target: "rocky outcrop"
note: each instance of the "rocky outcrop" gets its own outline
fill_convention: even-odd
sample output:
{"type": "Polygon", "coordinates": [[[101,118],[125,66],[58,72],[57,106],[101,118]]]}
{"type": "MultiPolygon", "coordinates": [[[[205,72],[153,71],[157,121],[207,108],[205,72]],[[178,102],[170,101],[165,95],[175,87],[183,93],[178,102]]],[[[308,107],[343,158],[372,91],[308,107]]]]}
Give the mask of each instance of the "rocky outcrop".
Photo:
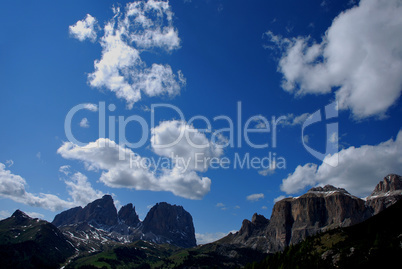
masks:
{"type": "Polygon", "coordinates": [[[56,215],[52,223],[53,224],[58,227],[58,226],[62,226],[64,225],[77,223],[79,222],[77,217],[79,212],[82,211],[82,207],[80,206],[78,207],[72,208],[62,212],[56,215]]]}
{"type": "Polygon", "coordinates": [[[57,226],[61,226],[80,223],[85,222],[94,226],[98,228],[106,226],[112,226],[118,224],[117,215],[117,211],[114,205],[113,198],[109,195],[105,195],[100,199],[98,199],[90,203],[86,206],[84,208],[80,207],[76,207],[62,212],[60,214],[56,215],[52,223],[57,226]]]}
{"type": "Polygon", "coordinates": [[[384,180],[378,183],[371,195],[366,198],[366,204],[373,209],[374,215],[380,212],[391,205],[395,203],[402,198],[402,177],[398,175],[394,174],[390,174],[384,178],[384,180]]]}
{"type": "Polygon", "coordinates": [[[135,210],[135,207],[131,203],[124,206],[117,212],[111,195],[106,195],[94,201],[83,208],[79,207],[73,208],[60,213],[54,218],[53,223],[63,231],[65,235],[69,237],[82,249],[98,249],[110,241],[126,243],[141,239],[157,243],[167,243],[183,247],[191,247],[196,245],[195,233],[192,216],[180,206],[172,205],[165,203],[158,203],[150,210],[143,223],[141,222],[135,210]]]}
{"type": "Polygon", "coordinates": [[[195,232],[192,216],[180,206],[172,205],[162,202],[164,203],[158,203],[153,207],[151,208],[143,222],[143,230],[142,230],[146,237],[158,243],[164,243],[164,242],[185,247],[191,247],[196,245],[195,232]]]}
{"type": "Polygon", "coordinates": [[[322,187],[316,187],[311,189],[305,194],[299,197],[293,198],[285,198],[274,204],[270,221],[261,215],[254,214],[252,221],[244,220],[241,228],[236,234],[231,234],[216,242],[221,244],[241,246],[256,249],[264,252],[271,253],[283,250],[287,246],[300,242],[309,236],[332,229],[339,227],[345,227],[359,223],[380,212],[402,198],[402,177],[390,174],[384,180],[378,184],[372,194],[364,200],[350,194],[345,189],[339,188],[329,185],[322,187]]]}
{"type": "Polygon", "coordinates": [[[86,206],[77,214],[77,218],[79,222],[85,221],[95,226],[95,227],[110,226],[116,225],[118,223],[117,218],[117,211],[114,204],[113,198],[109,195],[105,195],[100,199],[96,200],[86,206]]]}
{"type": "Polygon", "coordinates": [[[364,200],[349,194],[346,190],[327,185],[328,186],[313,188],[303,195],[297,198],[289,198],[281,200],[274,205],[271,218],[270,225],[267,229],[267,235],[273,236],[274,246],[277,246],[279,251],[289,244],[295,244],[316,233],[339,227],[344,227],[359,223],[365,220],[371,216],[370,210],[366,208],[364,200]]]}
{"type": "Polygon", "coordinates": [[[118,217],[121,222],[127,225],[132,227],[136,227],[140,222],[139,218],[132,203],[130,203],[120,208],[118,213],[118,217]]]}

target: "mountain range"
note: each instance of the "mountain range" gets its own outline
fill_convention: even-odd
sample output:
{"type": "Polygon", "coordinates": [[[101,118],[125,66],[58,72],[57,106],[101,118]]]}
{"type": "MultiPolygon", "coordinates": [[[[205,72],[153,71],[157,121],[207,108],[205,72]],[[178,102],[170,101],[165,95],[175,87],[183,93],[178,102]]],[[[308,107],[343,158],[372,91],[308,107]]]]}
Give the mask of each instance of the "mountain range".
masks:
{"type": "Polygon", "coordinates": [[[313,236],[363,223],[385,211],[402,198],[402,177],[391,173],[379,183],[368,197],[362,199],[352,195],[344,189],[329,185],[322,187],[315,187],[299,197],[285,198],[275,203],[270,220],[259,214],[254,214],[251,220],[244,220],[239,231],[209,244],[196,246],[195,232],[192,217],[183,207],[162,202],[151,208],[143,221],[140,220],[132,204],[128,204],[117,210],[111,196],[107,195],[90,203],[84,207],[76,207],[57,214],[51,223],[30,217],[18,210],[10,217],[0,222],[0,268],[55,268],[64,263],[65,268],[133,268],[177,268],[215,266],[220,268],[241,267],[270,255],[287,251],[289,247],[301,244],[313,236]]]}
{"type": "Polygon", "coordinates": [[[101,199],[97,199],[84,207],[76,207],[63,212],[55,216],[52,224],[56,226],[79,247],[84,250],[92,249],[100,250],[105,243],[124,243],[133,242],[137,240],[144,240],[159,244],[166,243],[185,248],[196,246],[195,232],[192,217],[183,207],[169,204],[164,202],[158,203],[150,209],[144,220],[140,221],[134,207],[131,203],[123,206],[118,212],[110,195],[104,195],[101,199]]]}

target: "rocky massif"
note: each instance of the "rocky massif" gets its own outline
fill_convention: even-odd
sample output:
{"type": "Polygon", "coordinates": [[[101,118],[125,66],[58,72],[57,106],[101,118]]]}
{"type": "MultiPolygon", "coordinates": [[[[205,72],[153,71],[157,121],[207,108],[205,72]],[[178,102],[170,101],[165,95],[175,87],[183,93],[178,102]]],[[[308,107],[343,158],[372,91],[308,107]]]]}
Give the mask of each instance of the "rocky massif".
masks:
{"type": "Polygon", "coordinates": [[[230,234],[215,243],[241,246],[259,250],[268,253],[272,253],[283,250],[287,246],[300,242],[309,236],[332,229],[339,227],[346,227],[359,223],[380,212],[402,198],[402,177],[397,175],[392,174],[385,177],[375,188],[372,194],[365,199],[361,199],[350,194],[345,189],[339,188],[329,185],[322,187],[316,187],[311,189],[305,194],[299,197],[293,198],[286,198],[279,201],[274,205],[270,221],[261,215],[255,214],[251,221],[244,220],[241,228],[236,234],[230,234]]]}
{"type": "Polygon", "coordinates": [[[394,174],[390,174],[384,178],[384,180],[379,183],[375,188],[371,195],[366,198],[366,204],[374,210],[373,214],[376,214],[395,203],[402,198],[402,177],[398,175],[394,174]]]}
{"type": "Polygon", "coordinates": [[[85,249],[100,249],[102,245],[115,242],[128,243],[137,240],[143,240],[158,243],[167,243],[181,247],[192,247],[196,245],[195,233],[192,216],[180,206],[172,205],[165,203],[159,203],[151,208],[143,222],[141,222],[132,204],[125,205],[118,212],[115,206],[111,195],[106,195],[94,201],[83,208],[78,207],[67,210],[56,215],[52,223],[56,226],[80,248],[85,249]]]}

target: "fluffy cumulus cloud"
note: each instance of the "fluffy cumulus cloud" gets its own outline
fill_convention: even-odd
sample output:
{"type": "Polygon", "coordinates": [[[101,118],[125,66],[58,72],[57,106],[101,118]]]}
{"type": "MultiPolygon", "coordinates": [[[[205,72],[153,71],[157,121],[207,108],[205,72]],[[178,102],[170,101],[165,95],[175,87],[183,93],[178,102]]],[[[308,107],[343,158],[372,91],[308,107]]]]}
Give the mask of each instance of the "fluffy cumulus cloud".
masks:
{"type": "Polygon", "coordinates": [[[85,19],[77,21],[76,24],[70,26],[69,29],[70,34],[75,38],[81,41],[83,41],[87,39],[91,40],[94,43],[97,37],[97,33],[96,28],[98,27],[97,24],[97,20],[89,14],[87,14],[85,18],[85,19]]]}
{"type": "Polygon", "coordinates": [[[299,192],[308,186],[323,185],[330,184],[335,186],[344,188],[353,194],[362,197],[369,195],[377,183],[390,173],[402,174],[402,157],[400,153],[402,150],[402,131],[400,131],[395,139],[391,139],[376,145],[364,145],[360,147],[350,147],[342,150],[336,154],[326,156],[321,165],[317,165],[312,163],[308,163],[302,166],[300,165],[282,181],[281,190],[289,194],[299,192]],[[336,167],[329,165],[338,162],[336,167]]]}
{"type": "Polygon", "coordinates": [[[100,181],[109,187],[120,188],[132,188],[137,190],[168,191],[178,196],[190,199],[200,199],[210,191],[211,179],[199,176],[193,169],[183,169],[175,164],[168,158],[144,158],[135,153],[130,149],[125,148],[108,139],[99,139],[82,147],[66,141],[57,151],[63,158],[70,159],[79,160],[83,162],[87,170],[102,170],[100,181]]]}
{"type": "MultiPolygon", "coordinates": [[[[25,179],[18,175],[14,174],[9,170],[7,170],[4,164],[0,163],[0,196],[11,199],[16,202],[28,205],[34,207],[38,207],[53,211],[58,211],[66,208],[70,208],[76,206],[82,206],[95,199],[100,198],[103,194],[102,192],[94,190],[91,185],[87,180],[86,176],[80,173],[73,174],[64,180],[71,198],[68,200],[64,200],[55,195],[42,193],[36,194],[27,191],[26,188],[28,185],[25,179]]],[[[72,174],[69,171],[69,167],[65,166],[61,170],[65,176],[72,174]]]]}
{"type": "MultiPolygon", "coordinates": [[[[147,1],[138,1],[127,4],[123,11],[119,8],[113,8],[114,17],[106,23],[103,29],[103,35],[99,40],[102,50],[101,59],[94,61],[94,71],[88,77],[90,86],[97,88],[104,88],[115,93],[117,97],[126,100],[128,107],[132,108],[133,104],[141,99],[142,93],[152,97],[165,95],[172,96],[179,94],[186,81],[181,71],[174,73],[170,65],[154,63],[149,67],[141,58],[141,53],[146,50],[161,50],[169,52],[180,48],[180,40],[177,29],[173,25],[173,16],[168,1],[161,1],[149,0],[147,1]]],[[[70,33],[76,27],[88,29],[84,21],[88,21],[88,15],[86,19],[70,27],[70,33]]],[[[83,35],[72,35],[79,39],[83,35]]]]}
{"type": "MultiPolygon", "coordinates": [[[[79,172],[73,173],[67,173],[70,175],[65,181],[69,194],[72,199],[74,204],[78,206],[84,206],[93,201],[102,197],[104,194],[103,192],[94,189],[88,179],[85,175],[79,172]]],[[[65,173],[65,171],[62,172],[65,173]]]]}
{"type": "Polygon", "coordinates": [[[182,121],[173,120],[171,121],[165,121],[161,123],[156,127],[151,130],[151,145],[154,152],[160,156],[171,157],[177,166],[198,171],[206,171],[210,165],[211,160],[217,160],[223,153],[223,148],[217,144],[210,141],[205,134],[196,129],[192,126],[182,121]]]}
{"type": "Polygon", "coordinates": [[[330,93],[334,88],[340,109],[350,109],[356,118],[364,118],[372,116],[380,117],[384,116],[389,107],[395,104],[401,93],[402,85],[402,26],[402,6],[400,0],[361,0],[358,5],[338,15],[327,30],[321,43],[316,43],[309,37],[286,38],[276,35],[269,31],[267,35],[274,44],[283,50],[283,54],[279,62],[278,71],[283,74],[283,82],[282,87],[287,91],[301,95],[330,93]]]}

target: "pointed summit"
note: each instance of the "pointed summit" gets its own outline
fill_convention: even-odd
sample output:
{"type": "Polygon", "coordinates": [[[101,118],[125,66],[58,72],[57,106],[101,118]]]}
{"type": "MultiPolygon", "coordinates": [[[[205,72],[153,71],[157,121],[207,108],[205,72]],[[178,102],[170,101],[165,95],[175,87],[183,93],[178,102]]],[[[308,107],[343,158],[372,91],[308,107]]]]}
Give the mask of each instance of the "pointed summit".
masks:
{"type": "Polygon", "coordinates": [[[11,218],[12,217],[20,219],[31,219],[27,214],[23,212],[18,209],[12,214],[11,218]]]}
{"type": "Polygon", "coordinates": [[[136,227],[140,222],[139,218],[132,203],[129,203],[121,208],[118,213],[118,217],[120,220],[120,221],[129,226],[136,227]]]}

